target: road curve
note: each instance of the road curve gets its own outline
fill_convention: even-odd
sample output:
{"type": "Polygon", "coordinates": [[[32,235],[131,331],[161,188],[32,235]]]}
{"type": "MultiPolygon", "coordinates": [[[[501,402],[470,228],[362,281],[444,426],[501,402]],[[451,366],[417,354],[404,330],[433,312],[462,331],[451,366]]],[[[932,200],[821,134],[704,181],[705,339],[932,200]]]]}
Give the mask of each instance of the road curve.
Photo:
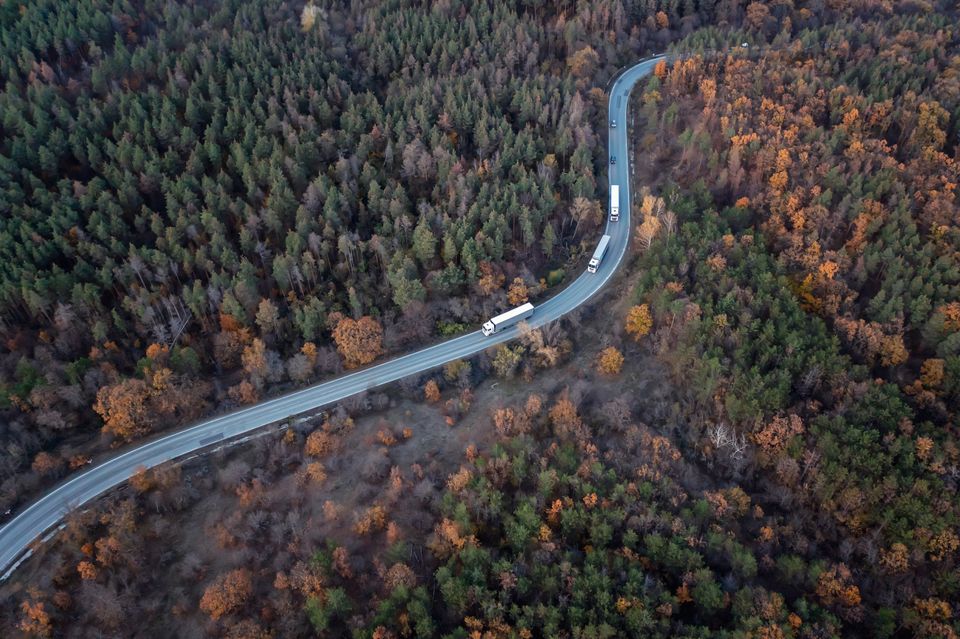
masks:
{"type": "MultiPolygon", "coordinates": [[[[479,330],[350,374],[220,416],[134,447],[66,480],[16,515],[0,531],[0,580],[6,579],[28,554],[31,543],[59,523],[66,513],[124,482],[141,467],[149,468],[183,456],[220,440],[233,438],[286,418],[342,400],[350,396],[442,365],[447,362],[475,354],[493,345],[514,339],[519,334],[516,326],[487,338],[479,330]]],[[[607,222],[605,232],[611,236],[608,252],[596,275],[585,272],[560,293],[537,307],[527,324],[537,327],[557,319],[584,303],[600,290],[612,276],[624,258],[630,235],[630,202],[627,109],[629,93],[639,79],[649,74],[663,55],[643,61],[619,74],[609,90],[608,119],[618,122],[617,128],[609,128],[609,122],[604,123],[609,133],[609,154],[617,157],[616,165],[608,165],[610,184],[619,184],[621,193],[620,220],[615,223],[607,222]]]]}

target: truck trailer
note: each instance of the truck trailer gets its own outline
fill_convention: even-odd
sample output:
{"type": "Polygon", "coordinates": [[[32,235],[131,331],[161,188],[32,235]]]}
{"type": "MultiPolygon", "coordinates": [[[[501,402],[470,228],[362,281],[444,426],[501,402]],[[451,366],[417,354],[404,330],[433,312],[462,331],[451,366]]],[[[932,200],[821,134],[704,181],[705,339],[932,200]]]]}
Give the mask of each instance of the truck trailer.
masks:
{"type": "Polygon", "coordinates": [[[489,336],[513,325],[532,316],[534,311],[534,307],[530,302],[505,312],[490,319],[482,325],[482,332],[485,336],[489,336]]]}
{"type": "Polygon", "coordinates": [[[614,184],[610,186],[610,222],[617,222],[619,218],[619,185],[614,184]]]}
{"type": "Polygon", "coordinates": [[[607,250],[611,237],[608,235],[603,235],[600,240],[591,259],[589,261],[587,270],[591,273],[596,273],[601,262],[607,250]]]}

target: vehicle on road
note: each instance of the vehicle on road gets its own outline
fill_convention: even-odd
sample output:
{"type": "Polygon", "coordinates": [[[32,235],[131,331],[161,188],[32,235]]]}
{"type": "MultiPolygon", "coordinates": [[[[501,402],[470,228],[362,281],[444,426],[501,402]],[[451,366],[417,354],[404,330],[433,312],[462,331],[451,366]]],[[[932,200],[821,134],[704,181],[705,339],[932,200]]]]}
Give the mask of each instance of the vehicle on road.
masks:
{"type": "Polygon", "coordinates": [[[601,262],[607,250],[611,237],[608,235],[603,235],[600,240],[588,264],[587,270],[591,273],[596,273],[601,262]]]}
{"type": "Polygon", "coordinates": [[[610,186],[610,222],[616,222],[619,220],[619,185],[614,184],[610,186]]]}
{"type": "Polygon", "coordinates": [[[614,119],[610,121],[610,128],[616,128],[617,124],[615,119],[614,119]]]}
{"type": "Polygon", "coordinates": [[[532,316],[534,311],[534,307],[530,302],[505,312],[492,318],[483,324],[481,330],[484,335],[489,336],[513,325],[532,316]]]}
{"type": "Polygon", "coordinates": [[[611,156],[610,159],[610,163],[611,165],[615,165],[616,163],[616,156],[611,156]]]}
{"type": "MultiPolygon", "coordinates": [[[[514,338],[513,332],[501,324],[497,336],[484,331],[474,331],[314,385],[224,414],[217,415],[203,421],[134,446],[117,454],[106,456],[90,467],[65,479],[0,526],[0,583],[6,580],[35,547],[34,542],[56,528],[71,511],[87,504],[126,481],[141,470],[188,457],[219,446],[201,445],[200,441],[223,434],[223,441],[243,441],[243,437],[267,426],[332,405],[354,395],[436,368],[450,361],[466,358],[514,338]]],[[[533,309],[532,305],[514,321],[530,318],[531,325],[536,327],[558,319],[577,308],[603,287],[609,278],[582,273],[568,286],[533,309]]],[[[630,87],[651,73],[662,56],[656,56],[631,67],[611,86],[611,114],[620,119],[627,117],[626,102],[630,87]]],[[[625,256],[630,229],[627,224],[609,228],[611,239],[605,271],[612,272],[625,256]]],[[[610,131],[610,149],[627,149],[626,131],[610,131]]],[[[619,188],[611,184],[611,221],[616,221],[619,214],[619,188]]],[[[625,221],[629,221],[629,191],[624,192],[625,221]]],[[[622,169],[629,169],[630,155],[622,169]]],[[[488,324],[497,331],[492,319],[488,324]]]]}

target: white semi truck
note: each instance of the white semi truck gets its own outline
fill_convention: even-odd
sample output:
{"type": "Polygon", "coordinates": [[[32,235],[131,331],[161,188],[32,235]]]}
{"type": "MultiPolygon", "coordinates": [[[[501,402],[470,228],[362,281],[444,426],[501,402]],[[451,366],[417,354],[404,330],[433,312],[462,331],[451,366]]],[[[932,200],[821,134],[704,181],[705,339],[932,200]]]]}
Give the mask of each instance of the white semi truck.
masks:
{"type": "Polygon", "coordinates": [[[610,186],[610,222],[617,222],[619,218],[619,185],[614,184],[610,186]]]}
{"type": "Polygon", "coordinates": [[[505,312],[490,319],[482,325],[482,332],[485,336],[489,336],[513,325],[532,316],[534,311],[534,307],[530,302],[505,312]]]}
{"type": "Polygon", "coordinates": [[[596,273],[601,262],[607,250],[611,237],[608,235],[603,235],[600,240],[591,259],[588,264],[587,270],[591,273],[596,273]]]}

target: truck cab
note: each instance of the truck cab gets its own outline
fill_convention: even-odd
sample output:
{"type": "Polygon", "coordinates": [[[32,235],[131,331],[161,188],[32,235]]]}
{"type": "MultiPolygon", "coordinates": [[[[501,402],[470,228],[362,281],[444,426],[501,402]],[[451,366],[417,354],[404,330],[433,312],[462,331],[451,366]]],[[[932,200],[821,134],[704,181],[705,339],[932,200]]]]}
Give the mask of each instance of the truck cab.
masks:
{"type": "Polygon", "coordinates": [[[589,273],[597,273],[599,266],[607,251],[611,237],[605,234],[601,238],[588,264],[587,269],[589,273]]]}
{"type": "Polygon", "coordinates": [[[527,303],[507,311],[490,319],[481,326],[481,331],[485,336],[489,336],[511,326],[513,326],[522,321],[527,319],[533,315],[534,307],[531,303],[527,303]]]}

